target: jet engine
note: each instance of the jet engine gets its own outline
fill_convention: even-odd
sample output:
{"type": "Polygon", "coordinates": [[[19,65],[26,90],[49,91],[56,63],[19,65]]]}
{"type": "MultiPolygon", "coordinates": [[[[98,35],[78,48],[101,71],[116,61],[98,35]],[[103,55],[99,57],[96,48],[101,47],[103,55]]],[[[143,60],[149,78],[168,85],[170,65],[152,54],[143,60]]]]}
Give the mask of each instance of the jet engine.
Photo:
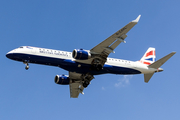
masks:
{"type": "Polygon", "coordinates": [[[68,76],[66,75],[56,75],[54,80],[55,80],[56,85],[57,84],[66,85],[70,84],[70,80],[68,76]]]}
{"type": "Polygon", "coordinates": [[[82,49],[74,49],[72,53],[72,57],[75,59],[80,60],[86,60],[92,57],[91,56],[91,55],[89,51],[82,49]]]}

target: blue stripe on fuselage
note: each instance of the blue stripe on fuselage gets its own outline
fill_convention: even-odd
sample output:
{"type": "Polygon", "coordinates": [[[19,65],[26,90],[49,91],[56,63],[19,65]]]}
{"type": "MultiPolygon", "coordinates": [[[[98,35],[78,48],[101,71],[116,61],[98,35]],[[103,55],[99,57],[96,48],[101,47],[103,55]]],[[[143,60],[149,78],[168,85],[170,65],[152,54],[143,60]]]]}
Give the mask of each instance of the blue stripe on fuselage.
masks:
{"type": "Polygon", "coordinates": [[[46,65],[57,66],[62,68],[66,70],[71,72],[84,73],[90,73],[94,75],[110,73],[113,74],[140,74],[141,72],[137,70],[129,68],[122,67],[116,66],[107,65],[107,64],[104,65],[102,70],[98,71],[90,70],[91,66],[90,64],[85,64],[76,62],[68,59],[64,59],[49,57],[34,55],[27,54],[15,53],[12,53],[5,55],[9,58],[18,61],[29,61],[29,63],[32,63],[46,65]]]}

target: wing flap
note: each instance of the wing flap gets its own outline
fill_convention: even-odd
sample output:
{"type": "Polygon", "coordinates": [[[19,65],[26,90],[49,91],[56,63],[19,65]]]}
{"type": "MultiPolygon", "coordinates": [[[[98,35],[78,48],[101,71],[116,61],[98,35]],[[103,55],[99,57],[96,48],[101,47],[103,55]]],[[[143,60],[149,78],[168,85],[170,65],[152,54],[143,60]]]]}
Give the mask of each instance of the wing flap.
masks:
{"type": "Polygon", "coordinates": [[[127,35],[123,35],[122,37],[117,39],[110,47],[113,51],[120,43],[124,41],[125,43],[124,39],[128,36],[127,35]]]}
{"type": "Polygon", "coordinates": [[[70,97],[73,98],[78,98],[80,92],[81,93],[83,94],[84,87],[78,82],[79,83],[72,83],[69,85],[70,89],[70,97]]]}

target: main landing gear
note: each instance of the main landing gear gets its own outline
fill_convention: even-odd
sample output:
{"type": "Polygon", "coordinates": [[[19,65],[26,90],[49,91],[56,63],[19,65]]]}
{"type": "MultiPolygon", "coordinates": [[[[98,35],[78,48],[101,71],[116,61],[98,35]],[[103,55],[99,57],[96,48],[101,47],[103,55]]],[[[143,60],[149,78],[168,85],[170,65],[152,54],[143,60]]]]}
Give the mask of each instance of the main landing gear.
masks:
{"type": "Polygon", "coordinates": [[[103,67],[101,63],[101,60],[97,58],[96,58],[92,61],[91,66],[91,70],[100,71],[102,68],[103,67]]]}
{"type": "Polygon", "coordinates": [[[85,88],[91,83],[87,80],[85,80],[83,84],[83,87],[85,88]]]}
{"type": "Polygon", "coordinates": [[[22,62],[26,65],[25,69],[28,70],[29,68],[29,66],[28,61],[27,61],[22,62]]]}
{"type": "Polygon", "coordinates": [[[83,80],[83,84],[82,84],[85,89],[88,85],[89,85],[91,80],[94,79],[93,75],[92,75],[88,73],[86,74],[85,74],[82,76],[83,80]]]}

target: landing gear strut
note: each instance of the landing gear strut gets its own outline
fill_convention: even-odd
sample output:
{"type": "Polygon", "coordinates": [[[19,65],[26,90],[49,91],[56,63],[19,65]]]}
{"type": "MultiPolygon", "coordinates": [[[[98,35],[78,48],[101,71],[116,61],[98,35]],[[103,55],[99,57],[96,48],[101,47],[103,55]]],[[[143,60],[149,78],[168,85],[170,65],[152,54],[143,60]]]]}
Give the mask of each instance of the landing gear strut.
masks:
{"type": "Polygon", "coordinates": [[[27,61],[22,62],[26,65],[25,69],[28,70],[29,68],[29,66],[28,61],[27,61]]]}

